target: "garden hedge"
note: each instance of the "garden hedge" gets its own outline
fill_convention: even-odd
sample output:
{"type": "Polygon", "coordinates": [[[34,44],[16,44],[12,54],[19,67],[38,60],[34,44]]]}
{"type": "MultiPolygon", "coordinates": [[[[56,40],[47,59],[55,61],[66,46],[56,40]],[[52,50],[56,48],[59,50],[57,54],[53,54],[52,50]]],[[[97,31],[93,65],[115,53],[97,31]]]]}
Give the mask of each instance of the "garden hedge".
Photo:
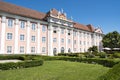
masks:
{"type": "Polygon", "coordinates": [[[25,61],[14,63],[13,62],[7,63],[0,63],[0,70],[5,70],[14,69],[25,68],[32,67],[39,66],[43,65],[43,60],[32,60],[34,61],[30,60],[32,61],[25,61]]]}
{"type": "Polygon", "coordinates": [[[104,75],[97,79],[100,80],[120,80],[120,63],[118,64],[117,64],[104,75]]]}
{"type": "Polygon", "coordinates": [[[58,56],[53,57],[47,56],[41,56],[40,60],[42,58],[44,60],[61,60],[68,61],[81,62],[87,63],[98,64],[108,67],[113,67],[114,65],[119,63],[120,61],[120,60],[109,59],[105,59],[101,58],[103,59],[99,58],[84,58],[72,57],[58,56]]]}

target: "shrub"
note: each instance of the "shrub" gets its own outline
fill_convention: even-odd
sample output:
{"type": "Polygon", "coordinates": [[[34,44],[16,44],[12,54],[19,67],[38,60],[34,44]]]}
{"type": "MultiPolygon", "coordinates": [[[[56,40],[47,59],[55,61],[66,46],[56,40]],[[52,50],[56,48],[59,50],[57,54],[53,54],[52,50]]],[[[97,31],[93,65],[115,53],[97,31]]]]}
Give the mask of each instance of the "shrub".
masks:
{"type": "Polygon", "coordinates": [[[107,56],[108,55],[104,52],[100,52],[99,55],[100,58],[106,58],[107,56]]]}
{"type": "Polygon", "coordinates": [[[116,65],[111,69],[104,75],[99,78],[98,80],[120,80],[120,63],[116,65]]]}
{"type": "Polygon", "coordinates": [[[120,53],[115,53],[114,52],[113,57],[118,58],[120,58],[120,53]]]}
{"type": "Polygon", "coordinates": [[[86,58],[72,57],[59,56],[57,57],[58,56],[55,57],[45,56],[40,57],[44,60],[50,60],[48,61],[53,60],[61,60],[68,61],[79,62],[90,63],[94,63],[102,65],[108,67],[112,67],[116,64],[118,64],[120,60],[108,59],[92,58],[86,58]]]}
{"type": "Polygon", "coordinates": [[[0,66],[0,70],[7,70],[12,69],[25,68],[38,66],[43,65],[43,60],[36,60],[32,61],[26,61],[14,63],[13,62],[7,63],[1,63],[0,66]]]}

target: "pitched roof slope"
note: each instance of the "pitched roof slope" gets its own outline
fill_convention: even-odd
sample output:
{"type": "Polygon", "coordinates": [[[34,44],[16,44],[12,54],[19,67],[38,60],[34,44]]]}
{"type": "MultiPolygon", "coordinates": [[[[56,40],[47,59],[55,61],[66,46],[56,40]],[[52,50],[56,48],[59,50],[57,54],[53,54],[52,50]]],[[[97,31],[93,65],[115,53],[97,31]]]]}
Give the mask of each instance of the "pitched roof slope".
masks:
{"type": "Polygon", "coordinates": [[[21,6],[16,6],[16,5],[5,2],[0,1],[0,11],[2,11],[14,14],[18,15],[23,16],[29,17],[37,19],[44,19],[46,15],[46,14],[33,10],[27,8],[19,7],[21,6]]]}
{"type": "Polygon", "coordinates": [[[78,29],[81,29],[86,31],[90,31],[91,33],[91,30],[86,26],[79,23],[74,23],[74,27],[78,29]]]}

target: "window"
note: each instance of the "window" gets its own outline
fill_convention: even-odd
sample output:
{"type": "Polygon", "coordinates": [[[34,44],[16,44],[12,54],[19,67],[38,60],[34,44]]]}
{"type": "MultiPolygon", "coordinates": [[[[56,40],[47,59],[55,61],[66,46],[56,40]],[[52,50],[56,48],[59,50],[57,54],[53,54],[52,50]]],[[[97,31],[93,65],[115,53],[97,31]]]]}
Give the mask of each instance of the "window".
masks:
{"type": "Polygon", "coordinates": [[[25,27],[25,22],[23,21],[21,21],[21,26],[20,24],[21,29],[24,29],[25,27]]]}
{"type": "Polygon", "coordinates": [[[8,26],[10,29],[13,25],[13,20],[12,19],[8,19],[8,26]]]}
{"type": "Polygon", "coordinates": [[[24,53],[24,46],[20,46],[20,53],[24,53]]]}
{"type": "Polygon", "coordinates": [[[12,53],[12,46],[7,46],[7,53],[12,53]]]}
{"type": "Polygon", "coordinates": [[[43,53],[47,50],[46,49],[45,47],[42,47],[42,51],[43,53]]]}
{"type": "Polygon", "coordinates": [[[82,45],[82,42],[80,40],[80,45],[82,45]]]}
{"type": "Polygon", "coordinates": [[[44,24],[42,27],[42,31],[45,32],[46,30],[46,26],[44,24]]]}
{"type": "Polygon", "coordinates": [[[61,29],[61,34],[64,34],[64,29],[61,29]]]}
{"type": "Polygon", "coordinates": [[[53,50],[53,54],[56,55],[57,51],[57,48],[54,48],[53,50]]]}
{"type": "Polygon", "coordinates": [[[35,42],[35,36],[32,36],[31,39],[31,41],[35,42]]]}
{"type": "Polygon", "coordinates": [[[80,51],[81,53],[81,49],[80,47],[80,51]]]}
{"type": "Polygon", "coordinates": [[[70,30],[68,30],[68,35],[70,35],[70,30]]]}
{"type": "Polygon", "coordinates": [[[69,47],[68,52],[71,52],[71,49],[69,47]]]}
{"type": "Polygon", "coordinates": [[[7,39],[10,40],[12,39],[12,33],[7,33],[7,39]]]}
{"type": "Polygon", "coordinates": [[[57,39],[55,38],[53,38],[53,42],[57,42],[57,39]]]}
{"type": "Polygon", "coordinates": [[[74,40],[74,44],[76,44],[76,40],[74,40]]]}
{"type": "Polygon", "coordinates": [[[54,29],[53,33],[57,33],[56,29],[55,31],[54,29]]]}
{"type": "Polygon", "coordinates": [[[61,53],[64,53],[64,47],[61,47],[61,53]]]}
{"type": "Polygon", "coordinates": [[[62,37],[61,42],[62,43],[64,43],[64,39],[62,37]]]}
{"type": "Polygon", "coordinates": [[[35,23],[32,23],[32,30],[35,30],[35,23]]]}
{"type": "Polygon", "coordinates": [[[35,51],[35,47],[31,47],[31,52],[34,53],[35,51]]]}
{"type": "Polygon", "coordinates": [[[68,44],[70,44],[70,39],[68,39],[68,44]]]}
{"type": "Polygon", "coordinates": [[[84,40],[84,45],[86,45],[86,42],[84,40]]]}
{"type": "Polygon", "coordinates": [[[24,35],[22,33],[20,36],[20,40],[23,41],[24,41],[24,35]]]}
{"type": "Polygon", "coordinates": [[[73,34],[74,36],[78,35],[76,33],[78,32],[74,31],[73,34]]]}
{"type": "Polygon", "coordinates": [[[46,41],[46,37],[42,37],[42,42],[45,43],[46,41]]]}

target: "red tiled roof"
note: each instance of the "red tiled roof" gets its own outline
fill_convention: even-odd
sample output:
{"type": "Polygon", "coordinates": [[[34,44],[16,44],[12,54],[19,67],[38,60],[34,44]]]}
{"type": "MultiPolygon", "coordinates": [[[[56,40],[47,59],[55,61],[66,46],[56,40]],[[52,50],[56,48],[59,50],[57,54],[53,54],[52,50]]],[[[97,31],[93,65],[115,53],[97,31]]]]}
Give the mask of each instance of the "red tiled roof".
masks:
{"type": "Polygon", "coordinates": [[[92,31],[90,32],[93,32],[96,30],[94,28],[91,24],[87,24],[89,25],[85,25],[92,31]]]}
{"type": "Polygon", "coordinates": [[[5,2],[0,1],[0,11],[2,11],[14,14],[18,15],[23,16],[29,17],[37,19],[44,19],[46,15],[47,14],[43,13],[33,10],[27,8],[19,7],[21,6],[16,6],[16,5],[5,2]]]}
{"type": "Polygon", "coordinates": [[[86,31],[90,31],[91,33],[91,30],[86,26],[79,23],[74,23],[74,27],[78,29],[81,29],[86,31]]]}

